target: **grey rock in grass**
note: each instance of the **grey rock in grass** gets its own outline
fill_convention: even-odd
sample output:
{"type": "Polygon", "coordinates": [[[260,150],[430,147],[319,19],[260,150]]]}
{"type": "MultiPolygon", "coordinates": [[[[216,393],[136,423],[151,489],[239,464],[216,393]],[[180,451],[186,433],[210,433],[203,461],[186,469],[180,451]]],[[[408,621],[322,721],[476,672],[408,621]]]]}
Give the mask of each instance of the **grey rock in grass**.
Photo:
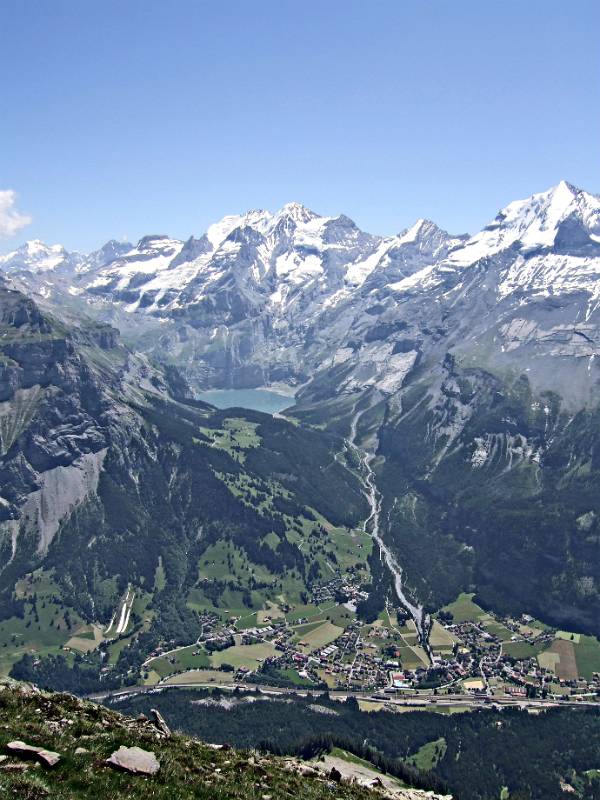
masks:
{"type": "Polygon", "coordinates": [[[61,757],[59,753],[47,750],[43,748],[27,744],[19,740],[15,740],[8,743],[5,747],[12,752],[22,756],[35,758],[43,764],[50,767],[55,766],[59,761],[61,757]]]}
{"type": "Polygon", "coordinates": [[[118,750],[112,753],[110,757],[106,760],[107,764],[115,768],[124,770],[132,774],[149,775],[154,775],[160,770],[160,763],[153,752],[137,747],[128,748],[121,745],[118,750]]]}

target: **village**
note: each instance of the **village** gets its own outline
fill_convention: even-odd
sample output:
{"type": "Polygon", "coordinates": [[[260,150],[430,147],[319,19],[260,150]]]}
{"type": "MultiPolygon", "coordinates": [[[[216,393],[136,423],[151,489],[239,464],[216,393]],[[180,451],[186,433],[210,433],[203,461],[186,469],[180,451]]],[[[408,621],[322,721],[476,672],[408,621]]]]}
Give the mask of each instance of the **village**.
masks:
{"type": "Polygon", "coordinates": [[[363,594],[356,584],[337,578],[313,591],[312,604],[324,611],[316,616],[293,616],[293,609],[272,610],[259,615],[255,624],[246,626],[238,617],[223,622],[217,612],[204,612],[201,636],[194,646],[152,653],[145,666],[149,682],[164,684],[211,683],[239,683],[373,693],[382,698],[398,697],[404,693],[492,698],[540,698],[554,701],[580,699],[600,701],[600,646],[594,638],[549,628],[526,614],[517,619],[500,617],[483,611],[469,595],[463,595],[434,616],[429,636],[430,659],[419,642],[414,623],[403,610],[389,607],[370,624],[358,619],[355,612],[363,594]]]}

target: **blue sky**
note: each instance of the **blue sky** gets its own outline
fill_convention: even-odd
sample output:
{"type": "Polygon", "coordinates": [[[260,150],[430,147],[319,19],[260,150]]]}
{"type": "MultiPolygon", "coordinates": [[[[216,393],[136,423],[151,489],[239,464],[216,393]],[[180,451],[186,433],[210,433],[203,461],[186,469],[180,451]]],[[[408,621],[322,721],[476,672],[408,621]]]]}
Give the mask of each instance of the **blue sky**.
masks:
{"type": "Polygon", "coordinates": [[[16,207],[33,222],[7,238],[20,224],[10,224],[12,196],[0,194],[0,250],[8,250],[28,238],[40,238],[76,249],[92,249],[111,237],[136,239],[146,233],[197,234],[221,216],[254,208],[275,208],[295,199],[324,214],[347,213],[364,229],[377,233],[395,233],[425,215],[453,232],[476,230],[509,201],[547,188],[564,178],[593,192],[600,192],[600,3],[593,0],[302,0],[204,2],[200,0],[0,0],[0,189],[17,192],[16,207]]]}

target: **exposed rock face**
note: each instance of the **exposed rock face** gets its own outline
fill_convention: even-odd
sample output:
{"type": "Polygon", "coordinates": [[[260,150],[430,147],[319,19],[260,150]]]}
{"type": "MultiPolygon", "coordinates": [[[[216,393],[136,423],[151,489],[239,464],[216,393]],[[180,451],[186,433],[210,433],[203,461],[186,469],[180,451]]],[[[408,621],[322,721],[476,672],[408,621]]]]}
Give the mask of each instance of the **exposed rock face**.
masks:
{"type": "Polygon", "coordinates": [[[153,715],[156,726],[161,733],[167,738],[171,736],[171,731],[164,718],[158,710],[153,708],[151,711],[153,715]]]}
{"type": "Polygon", "coordinates": [[[135,396],[142,387],[159,394],[164,387],[156,371],[118,345],[117,332],[103,324],[83,323],[69,332],[64,324],[42,313],[35,303],[18,292],[0,285],[0,507],[0,571],[14,558],[19,536],[34,539],[37,554],[45,554],[61,524],[76,508],[95,495],[108,448],[122,437],[128,424],[136,426],[135,417],[123,401],[135,396]]]}
{"type": "Polygon", "coordinates": [[[104,459],[108,450],[104,448],[96,453],[84,453],[67,466],[60,465],[42,472],[39,477],[40,488],[29,494],[21,512],[30,530],[38,532],[38,552],[42,554],[47,552],[48,548],[59,528],[61,521],[81,503],[96,492],[104,459]]]}
{"type": "Polygon", "coordinates": [[[160,770],[160,764],[153,752],[145,750],[137,746],[131,747],[120,746],[118,750],[112,753],[110,757],[106,760],[107,764],[115,768],[120,769],[135,775],[154,775],[160,770]]]}
{"type": "Polygon", "coordinates": [[[375,769],[363,764],[353,763],[332,755],[325,755],[321,759],[308,762],[299,762],[293,759],[286,759],[286,768],[305,777],[326,777],[330,782],[341,783],[372,790],[375,797],[386,798],[386,800],[452,800],[452,795],[441,795],[431,791],[409,788],[400,788],[397,780],[390,776],[379,774],[375,769]]]}

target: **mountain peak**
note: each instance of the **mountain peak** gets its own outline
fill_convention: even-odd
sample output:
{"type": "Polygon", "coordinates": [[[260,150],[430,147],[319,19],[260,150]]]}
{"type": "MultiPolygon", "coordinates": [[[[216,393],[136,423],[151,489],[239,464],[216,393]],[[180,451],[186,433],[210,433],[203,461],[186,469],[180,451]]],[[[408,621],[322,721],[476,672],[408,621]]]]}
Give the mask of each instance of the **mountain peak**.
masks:
{"type": "Polygon", "coordinates": [[[411,243],[424,238],[428,238],[436,234],[442,234],[449,239],[449,235],[432,221],[425,218],[420,218],[410,227],[399,234],[399,243],[406,244],[411,243]]]}
{"type": "MultiPolygon", "coordinates": [[[[598,241],[597,237],[600,233],[600,198],[576,187],[564,180],[544,192],[534,194],[524,199],[511,202],[500,211],[494,220],[449,257],[453,263],[466,265],[516,245],[525,254],[557,246],[566,226],[571,229],[577,228],[577,246],[581,245],[583,240],[598,241]]],[[[561,240],[561,246],[568,244],[561,240]]]]}
{"type": "Polygon", "coordinates": [[[275,213],[262,209],[252,209],[243,214],[237,215],[227,215],[217,222],[210,225],[205,235],[212,246],[216,250],[236,229],[245,227],[252,228],[261,234],[268,235],[280,224],[288,226],[291,222],[295,225],[303,225],[321,217],[298,202],[288,202],[275,213]]]}
{"type": "Polygon", "coordinates": [[[600,225],[600,199],[582,190],[563,180],[555,186],[544,192],[535,194],[523,200],[512,202],[501,211],[497,218],[501,227],[515,231],[519,239],[525,247],[553,246],[560,224],[570,217],[575,216],[592,232],[596,232],[600,225]]]}
{"type": "Polygon", "coordinates": [[[550,191],[555,191],[559,189],[562,191],[566,190],[570,192],[574,195],[580,193],[578,192],[583,191],[577,187],[564,179],[563,179],[550,191]]]}
{"type": "Polygon", "coordinates": [[[69,256],[63,245],[59,244],[49,245],[38,239],[27,241],[15,250],[0,257],[0,263],[4,270],[24,270],[43,271],[53,269],[66,260],[69,256]]]}
{"type": "Polygon", "coordinates": [[[298,223],[306,223],[320,216],[299,202],[290,202],[285,204],[275,216],[283,217],[284,216],[292,219],[298,223]]]}
{"type": "Polygon", "coordinates": [[[60,244],[48,245],[44,242],[38,239],[25,241],[27,242],[18,249],[33,256],[41,254],[54,253],[60,253],[65,252],[64,246],[60,244]]]}
{"type": "Polygon", "coordinates": [[[547,190],[546,194],[551,195],[558,193],[562,193],[564,197],[568,193],[574,197],[582,196],[587,197],[597,198],[597,196],[587,191],[564,179],[562,179],[559,183],[551,187],[547,190]]]}
{"type": "Polygon", "coordinates": [[[139,241],[137,245],[137,249],[146,249],[164,241],[171,241],[170,237],[165,234],[150,234],[142,237],[139,241]]]}

